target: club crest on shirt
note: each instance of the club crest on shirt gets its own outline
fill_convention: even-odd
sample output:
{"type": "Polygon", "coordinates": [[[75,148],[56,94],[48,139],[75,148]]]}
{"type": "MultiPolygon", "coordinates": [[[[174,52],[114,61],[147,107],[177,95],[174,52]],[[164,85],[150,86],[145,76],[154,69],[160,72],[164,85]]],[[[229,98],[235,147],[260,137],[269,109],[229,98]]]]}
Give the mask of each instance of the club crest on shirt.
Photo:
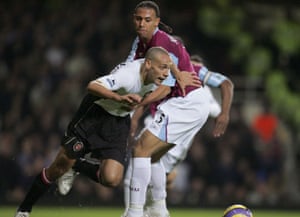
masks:
{"type": "Polygon", "coordinates": [[[73,146],[73,150],[74,152],[78,152],[82,150],[84,146],[85,145],[81,142],[77,141],[73,146]]]}

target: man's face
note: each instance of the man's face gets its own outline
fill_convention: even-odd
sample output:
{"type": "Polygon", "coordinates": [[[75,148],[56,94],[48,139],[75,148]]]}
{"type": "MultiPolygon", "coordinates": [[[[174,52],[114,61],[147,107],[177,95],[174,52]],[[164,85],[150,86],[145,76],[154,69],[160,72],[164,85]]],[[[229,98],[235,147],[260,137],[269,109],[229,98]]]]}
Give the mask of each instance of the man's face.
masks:
{"type": "Polygon", "coordinates": [[[155,83],[156,85],[160,85],[168,76],[169,75],[170,67],[172,62],[169,56],[170,55],[162,54],[161,54],[157,56],[157,58],[149,60],[150,59],[146,60],[148,71],[147,77],[145,81],[147,83],[155,83]]]}
{"type": "Polygon", "coordinates": [[[150,8],[138,8],[136,11],[135,15],[134,13],[134,21],[135,29],[139,37],[145,42],[149,42],[151,39],[154,32],[160,21],[160,18],[156,17],[156,14],[154,10],[150,8]]]}

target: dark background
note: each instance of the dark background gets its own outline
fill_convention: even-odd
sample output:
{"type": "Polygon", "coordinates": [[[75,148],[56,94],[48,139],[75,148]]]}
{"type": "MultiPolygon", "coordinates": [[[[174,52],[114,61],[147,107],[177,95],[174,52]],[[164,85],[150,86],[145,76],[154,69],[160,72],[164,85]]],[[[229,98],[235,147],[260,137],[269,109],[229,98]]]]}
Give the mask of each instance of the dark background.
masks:
{"type": "MultiPolygon", "coordinates": [[[[218,206],[234,202],[244,203],[252,206],[294,208],[300,205],[299,182],[299,155],[300,97],[299,93],[300,21],[300,5],[298,1],[206,1],[202,0],[186,1],[169,0],[156,2],[160,5],[162,21],[173,28],[174,33],[182,38],[190,54],[201,54],[210,70],[221,72],[231,78],[236,86],[230,124],[226,134],[220,139],[215,139],[210,135],[214,119],[209,119],[206,125],[197,137],[187,159],[178,169],[178,178],[173,189],[169,191],[168,204],[176,206],[218,206]],[[257,120],[261,120],[258,128],[257,120]]],[[[40,1],[36,0],[16,1],[1,1],[0,7],[0,170],[2,174],[0,184],[0,204],[18,204],[24,196],[33,178],[43,167],[47,167],[55,156],[60,144],[60,139],[68,123],[85,92],[85,87],[88,81],[98,76],[108,73],[117,64],[126,59],[135,36],[132,23],[133,10],[138,1],[113,0],[107,1],[66,1],[52,0],[40,1]]],[[[95,184],[79,175],[69,196],[63,197],[58,195],[55,187],[38,203],[52,205],[64,204],[77,205],[122,204],[122,186],[112,190],[95,184]]],[[[218,91],[213,91],[219,100],[218,91]]]]}

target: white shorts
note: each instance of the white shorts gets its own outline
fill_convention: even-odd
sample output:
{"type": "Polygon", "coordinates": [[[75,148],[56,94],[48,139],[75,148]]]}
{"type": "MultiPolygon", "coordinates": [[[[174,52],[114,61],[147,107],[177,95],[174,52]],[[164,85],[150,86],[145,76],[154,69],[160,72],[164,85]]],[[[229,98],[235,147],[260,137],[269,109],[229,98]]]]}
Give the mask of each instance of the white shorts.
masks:
{"type": "Polygon", "coordinates": [[[207,97],[205,92],[203,88],[199,88],[189,93],[186,97],[174,97],[160,104],[152,122],[146,127],[150,132],[161,140],[176,145],[168,152],[171,152],[173,156],[183,159],[192,143],[194,137],[197,133],[202,127],[206,121],[208,117],[209,113],[209,105],[207,97]],[[180,157],[176,156],[180,154],[180,157]]]}
{"type": "Polygon", "coordinates": [[[161,159],[160,159],[164,167],[167,174],[171,172],[181,161],[182,163],[182,160],[178,159],[167,152],[166,154],[161,157],[161,159]]]}

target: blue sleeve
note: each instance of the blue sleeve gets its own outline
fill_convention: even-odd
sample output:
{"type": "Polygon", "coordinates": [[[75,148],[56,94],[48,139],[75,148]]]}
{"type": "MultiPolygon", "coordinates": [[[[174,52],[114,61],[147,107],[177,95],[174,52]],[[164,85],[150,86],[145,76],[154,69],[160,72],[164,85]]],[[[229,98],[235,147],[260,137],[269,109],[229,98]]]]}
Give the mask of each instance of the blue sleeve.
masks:
{"type": "Polygon", "coordinates": [[[173,75],[172,73],[169,73],[168,77],[162,82],[162,85],[173,87],[174,85],[175,87],[176,79],[173,75]]]}
{"type": "Polygon", "coordinates": [[[201,81],[203,81],[204,85],[208,85],[214,87],[219,87],[222,82],[227,79],[228,79],[225,75],[221,74],[222,73],[207,71],[209,70],[205,67],[203,67],[199,70],[198,74],[201,81]]]}
{"type": "Polygon", "coordinates": [[[126,62],[131,61],[133,61],[135,56],[139,40],[138,37],[136,37],[132,45],[131,50],[126,60],[126,62]]]}
{"type": "MultiPolygon", "coordinates": [[[[176,80],[175,75],[174,77],[173,73],[169,73],[169,75],[162,83],[162,85],[168,86],[172,87],[175,86],[176,80]]],[[[178,65],[178,59],[174,54],[170,53],[169,54],[174,64],[178,65]]]]}

